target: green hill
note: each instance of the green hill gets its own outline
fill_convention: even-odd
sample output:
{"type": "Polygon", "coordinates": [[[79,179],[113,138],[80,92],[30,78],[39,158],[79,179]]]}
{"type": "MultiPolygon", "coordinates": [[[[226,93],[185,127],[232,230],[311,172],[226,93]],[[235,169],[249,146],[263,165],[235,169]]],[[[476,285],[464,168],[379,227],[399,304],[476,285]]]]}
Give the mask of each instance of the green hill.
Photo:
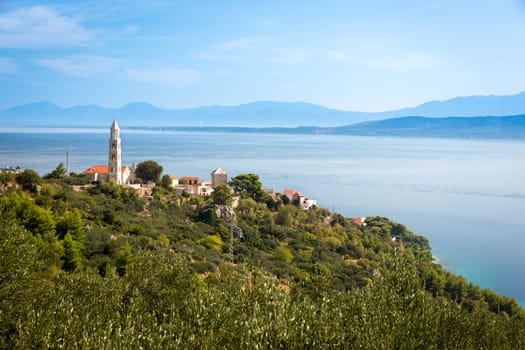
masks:
{"type": "Polygon", "coordinates": [[[256,175],[242,175],[231,180],[232,186],[240,197],[235,209],[228,205],[231,200],[227,192],[207,198],[176,194],[168,188],[156,185],[151,197],[140,198],[133,189],[102,183],[80,189],[70,184],[86,182],[76,176],[44,181],[29,170],[15,177],[7,172],[0,175],[0,348],[18,349],[37,348],[279,348],[442,349],[446,348],[473,349],[487,348],[514,349],[525,347],[525,313],[514,300],[480,288],[447,271],[433,261],[428,241],[402,225],[381,217],[367,218],[367,226],[358,226],[349,219],[322,208],[301,210],[284,196],[271,196],[263,191],[256,175]]]}

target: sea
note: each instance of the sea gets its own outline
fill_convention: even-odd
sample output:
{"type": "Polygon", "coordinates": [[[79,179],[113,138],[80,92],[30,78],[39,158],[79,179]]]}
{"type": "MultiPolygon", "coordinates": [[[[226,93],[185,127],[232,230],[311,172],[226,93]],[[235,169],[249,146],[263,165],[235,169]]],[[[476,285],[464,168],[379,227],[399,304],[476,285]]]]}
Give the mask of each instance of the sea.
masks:
{"type": "MultiPolygon", "coordinates": [[[[121,130],[123,163],[128,165],[151,159],[162,165],[165,173],[176,176],[196,176],[209,181],[211,171],[218,167],[225,169],[231,177],[244,173],[259,174],[264,187],[277,190],[294,189],[311,199],[316,199],[321,206],[349,217],[382,215],[403,224],[416,233],[426,236],[430,241],[434,257],[446,268],[474,283],[512,297],[525,307],[525,142],[502,140],[338,136],[334,135],[302,135],[201,132],[197,131],[139,130],[125,128],[121,130]]],[[[60,162],[69,163],[69,170],[78,173],[95,164],[107,164],[109,129],[35,128],[0,128],[0,169],[8,166],[34,169],[42,175],[51,172],[60,162]]]]}

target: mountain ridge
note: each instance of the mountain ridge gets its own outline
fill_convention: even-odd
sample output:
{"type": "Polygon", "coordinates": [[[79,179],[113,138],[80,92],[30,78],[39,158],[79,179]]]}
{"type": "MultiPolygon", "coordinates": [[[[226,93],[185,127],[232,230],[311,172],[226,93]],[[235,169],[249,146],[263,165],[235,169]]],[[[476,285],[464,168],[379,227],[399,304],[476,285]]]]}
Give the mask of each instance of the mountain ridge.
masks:
{"type": "Polygon", "coordinates": [[[40,101],[17,106],[0,111],[0,123],[9,126],[105,126],[117,117],[123,126],[210,126],[253,127],[294,127],[305,126],[334,127],[355,124],[362,122],[412,116],[433,118],[456,117],[504,116],[525,114],[525,91],[518,94],[498,96],[492,95],[485,96],[481,95],[474,96],[458,97],[442,101],[430,101],[414,107],[382,112],[365,112],[340,110],[306,102],[292,102],[258,101],[233,106],[215,105],[176,109],[159,108],[147,102],[131,102],[119,108],[108,108],[92,104],[68,107],[64,108],[47,101],[40,101]]]}

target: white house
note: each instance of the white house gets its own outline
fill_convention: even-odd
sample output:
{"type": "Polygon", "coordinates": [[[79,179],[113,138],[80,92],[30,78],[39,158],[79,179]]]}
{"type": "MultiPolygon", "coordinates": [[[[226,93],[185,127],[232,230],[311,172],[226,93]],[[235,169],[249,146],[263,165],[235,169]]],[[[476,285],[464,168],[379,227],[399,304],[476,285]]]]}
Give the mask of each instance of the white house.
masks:
{"type": "Polygon", "coordinates": [[[300,203],[300,205],[301,209],[305,210],[309,210],[311,207],[316,206],[317,206],[317,200],[304,198],[300,203]]]}
{"type": "Polygon", "coordinates": [[[173,176],[170,176],[170,186],[173,187],[177,187],[175,186],[179,185],[179,181],[178,181],[177,177],[173,176]]]}

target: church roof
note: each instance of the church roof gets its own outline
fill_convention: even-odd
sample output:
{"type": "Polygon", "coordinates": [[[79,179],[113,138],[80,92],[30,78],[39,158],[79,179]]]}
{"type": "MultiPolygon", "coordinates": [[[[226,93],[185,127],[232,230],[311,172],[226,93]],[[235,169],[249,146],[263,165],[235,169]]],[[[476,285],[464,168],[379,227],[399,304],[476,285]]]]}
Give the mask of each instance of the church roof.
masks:
{"type": "Polygon", "coordinates": [[[212,175],[223,175],[227,174],[226,171],[225,172],[222,168],[218,168],[214,170],[211,174],[212,175]]]}
{"type": "MultiPolygon", "coordinates": [[[[97,174],[105,173],[109,173],[109,167],[106,165],[92,165],[92,166],[83,172],[81,173],[84,175],[88,174],[92,174],[99,173],[97,174]]],[[[121,166],[121,172],[124,173],[128,167],[126,166],[121,166]]]]}

